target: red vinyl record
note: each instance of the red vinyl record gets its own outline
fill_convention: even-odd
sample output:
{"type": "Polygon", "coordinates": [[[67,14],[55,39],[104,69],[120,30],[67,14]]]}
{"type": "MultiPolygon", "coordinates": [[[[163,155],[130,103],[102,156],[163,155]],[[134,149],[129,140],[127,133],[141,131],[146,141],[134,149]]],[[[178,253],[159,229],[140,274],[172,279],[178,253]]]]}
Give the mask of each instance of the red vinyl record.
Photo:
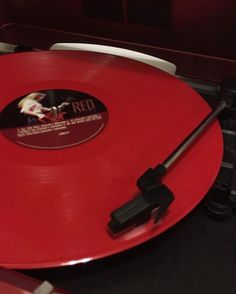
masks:
{"type": "Polygon", "coordinates": [[[0,247],[0,265],[11,268],[38,268],[70,265],[89,261],[114,254],[135,246],[160,234],[175,224],[194,208],[206,194],[213,183],[221,164],[223,145],[221,132],[218,122],[213,123],[174,166],[166,174],[163,181],[175,195],[175,199],[159,223],[155,225],[151,221],[113,239],[107,231],[107,224],[110,218],[110,212],[137,195],[136,179],[148,168],[162,162],[210,111],[210,107],[198,94],[180,80],[148,65],[128,59],[100,53],[64,51],[45,51],[14,54],[0,57],[1,74],[0,101],[0,139],[1,153],[0,166],[1,190],[0,223],[1,238],[0,247]]]}

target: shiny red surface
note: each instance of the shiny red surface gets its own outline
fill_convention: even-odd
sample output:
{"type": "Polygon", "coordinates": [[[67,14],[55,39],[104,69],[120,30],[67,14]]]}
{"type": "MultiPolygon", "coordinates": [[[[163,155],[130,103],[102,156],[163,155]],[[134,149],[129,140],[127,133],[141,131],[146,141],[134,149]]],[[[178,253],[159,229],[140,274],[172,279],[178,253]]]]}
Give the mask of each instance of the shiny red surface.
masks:
{"type": "Polygon", "coordinates": [[[106,228],[110,212],[137,194],[136,180],[148,167],[152,167],[164,160],[168,155],[211,109],[202,98],[183,82],[157,69],[138,62],[110,55],[81,52],[46,51],[0,56],[1,73],[0,102],[0,111],[13,100],[27,93],[43,89],[70,89],[82,91],[96,97],[106,105],[109,113],[109,120],[105,129],[94,139],[78,146],[59,150],[42,150],[26,148],[8,140],[0,134],[1,157],[0,162],[1,194],[0,217],[0,264],[6,267],[17,268],[36,268],[69,265],[104,257],[128,249],[160,234],[175,224],[196,206],[208,191],[216,176],[221,162],[223,145],[221,132],[218,122],[214,123],[168,173],[163,182],[175,193],[175,200],[160,223],[156,227],[150,222],[114,239],[107,233],[106,228]]]}

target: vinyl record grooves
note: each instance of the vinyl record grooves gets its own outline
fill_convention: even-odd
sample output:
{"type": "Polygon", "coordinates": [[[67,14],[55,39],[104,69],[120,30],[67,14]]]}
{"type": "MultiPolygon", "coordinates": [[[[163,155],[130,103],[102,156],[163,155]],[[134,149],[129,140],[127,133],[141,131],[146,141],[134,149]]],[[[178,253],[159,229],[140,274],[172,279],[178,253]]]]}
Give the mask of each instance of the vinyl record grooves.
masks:
{"type": "Polygon", "coordinates": [[[175,193],[175,199],[165,216],[156,227],[150,222],[113,239],[106,230],[110,212],[136,195],[138,191],[136,180],[148,168],[164,160],[167,156],[192,130],[211,109],[201,97],[185,84],[177,79],[153,67],[128,59],[110,55],[96,53],[65,51],[47,51],[15,54],[0,57],[1,74],[0,103],[0,113],[1,131],[0,140],[1,152],[0,165],[1,191],[0,224],[1,237],[0,248],[0,262],[2,266],[13,268],[38,268],[68,265],[84,262],[114,254],[135,246],[160,234],[175,224],[197,205],[210,188],[217,174],[221,161],[223,145],[221,131],[217,121],[210,127],[168,173],[164,178],[164,183],[175,193]]]}

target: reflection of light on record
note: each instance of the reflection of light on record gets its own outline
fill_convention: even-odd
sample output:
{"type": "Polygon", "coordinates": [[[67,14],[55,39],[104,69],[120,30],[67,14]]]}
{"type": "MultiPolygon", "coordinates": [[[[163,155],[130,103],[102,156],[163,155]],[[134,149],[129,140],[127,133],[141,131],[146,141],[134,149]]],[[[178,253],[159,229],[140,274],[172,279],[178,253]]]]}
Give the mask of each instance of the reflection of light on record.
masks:
{"type": "Polygon", "coordinates": [[[24,53],[0,57],[1,73],[0,104],[1,134],[0,138],[1,150],[1,186],[0,229],[1,233],[0,252],[0,263],[4,266],[18,268],[35,268],[68,265],[88,261],[113,254],[135,246],[163,232],[184,217],[192,208],[196,206],[209,189],[216,176],[220,165],[222,153],[222,137],[218,123],[214,123],[170,171],[164,178],[164,182],[175,193],[175,199],[160,224],[155,227],[148,223],[113,240],[106,230],[110,212],[137,194],[136,179],[149,167],[153,167],[164,160],[167,156],[210,110],[208,106],[199,95],[182,82],[150,66],[127,59],[99,53],[53,51],[24,53]],[[39,116],[48,116],[52,121],[27,120],[28,115],[15,107],[26,96],[41,91],[50,98],[40,102],[48,111],[41,111],[39,116]],[[57,116],[61,110],[56,108],[63,102],[69,102],[63,109],[64,115],[56,126],[57,116]],[[18,143],[19,136],[31,142],[32,148],[18,143]],[[77,102],[77,112],[73,110],[72,101],[77,102]],[[72,140],[74,145],[70,147],[72,140]]]}

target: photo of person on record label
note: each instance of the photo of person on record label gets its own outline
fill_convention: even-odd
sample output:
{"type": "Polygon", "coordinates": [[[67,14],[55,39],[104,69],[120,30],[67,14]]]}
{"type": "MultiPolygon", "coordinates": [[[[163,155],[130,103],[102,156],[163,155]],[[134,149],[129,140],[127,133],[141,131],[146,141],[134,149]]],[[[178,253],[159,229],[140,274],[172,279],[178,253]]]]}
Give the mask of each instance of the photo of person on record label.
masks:
{"type": "Polygon", "coordinates": [[[65,113],[60,111],[64,108],[64,107],[69,105],[71,103],[65,102],[61,103],[59,106],[50,108],[46,107],[41,103],[40,103],[47,95],[43,93],[39,92],[35,92],[30,94],[25,97],[18,103],[18,107],[21,108],[20,113],[27,115],[27,123],[30,124],[34,124],[40,122],[40,123],[51,122],[62,120],[63,120],[63,116],[65,113]],[[56,113],[52,113],[52,109],[56,109],[56,113]]]}

